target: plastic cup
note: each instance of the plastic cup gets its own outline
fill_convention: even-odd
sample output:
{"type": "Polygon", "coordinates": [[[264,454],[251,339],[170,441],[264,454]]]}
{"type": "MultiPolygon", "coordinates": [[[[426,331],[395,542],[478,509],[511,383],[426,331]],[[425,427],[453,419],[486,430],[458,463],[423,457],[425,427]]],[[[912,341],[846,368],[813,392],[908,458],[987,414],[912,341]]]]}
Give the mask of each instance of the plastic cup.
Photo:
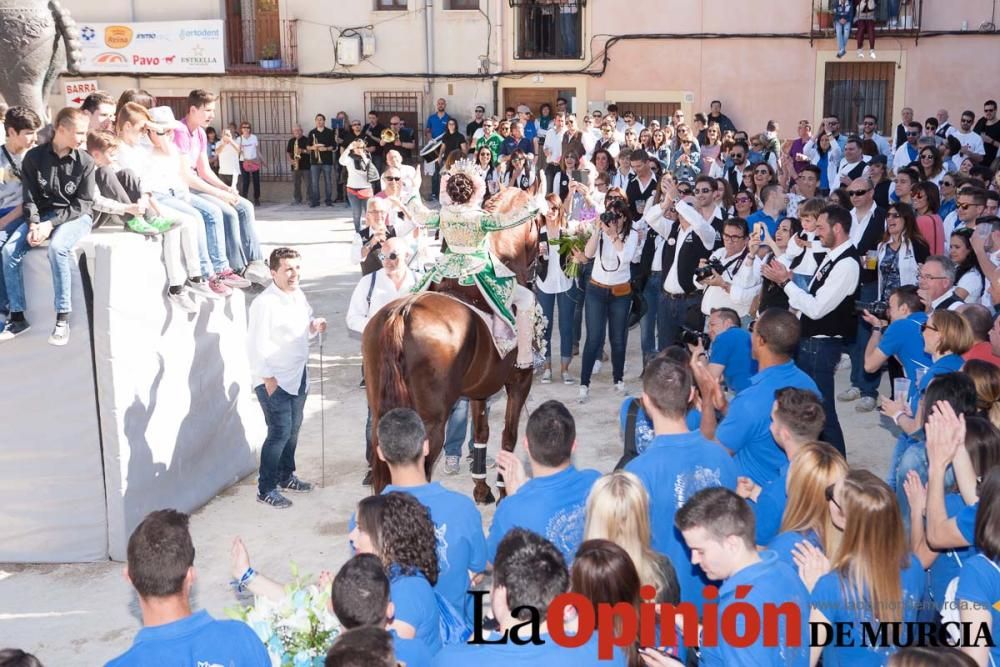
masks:
{"type": "Polygon", "coordinates": [[[915,373],[915,381],[917,386],[919,387],[923,379],[927,372],[927,367],[917,367],[915,373]]]}
{"type": "Polygon", "coordinates": [[[895,401],[907,401],[911,384],[910,379],[903,377],[905,378],[895,378],[893,381],[893,397],[895,401]]]}

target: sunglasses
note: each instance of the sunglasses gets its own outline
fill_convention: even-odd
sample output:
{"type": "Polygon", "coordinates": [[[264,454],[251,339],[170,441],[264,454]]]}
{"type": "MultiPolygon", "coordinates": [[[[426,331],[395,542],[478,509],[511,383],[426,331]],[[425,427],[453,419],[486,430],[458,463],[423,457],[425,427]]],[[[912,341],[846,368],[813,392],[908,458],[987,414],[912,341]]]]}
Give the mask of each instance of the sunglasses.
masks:
{"type": "Polygon", "coordinates": [[[922,333],[928,330],[934,331],[938,331],[939,330],[935,327],[927,323],[924,323],[920,325],[920,329],[921,333],[922,333]]]}
{"type": "Polygon", "coordinates": [[[919,136],[919,132],[908,132],[910,131],[906,132],[906,136],[910,137],[914,137],[919,136]]]}
{"type": "Polygon", "coordinates": [[[842,506],[836,501],[834,491],[835,493],[835,484],[830,484],[825,490],[825,497],[828,502],[832,502],[838,509],[843,510],[842,506]]]}
{"type": "Polygon", "coordinates": [[[386,181],[393,182],[398,182],[402,180],[401,177],[395,176],[385,176],[383,177],[386,181]]]}
{"type": "Polygon", "coordinates": [[[973,119],[969,118],[962,118],[961,121],[962,124],[971,124],[973,121],[973,119]]]}
{"type": "Polygon", "coordinates": [[[982,207],[982,205],[971,203],[957,203],[957,208],[964,211],[970,208],[975,207],[982,207]]]}
{"type": "Polygon", "coordinates": [[[859,197],[863,196],[871,190],[867,189],[864,189],[862,190],[851,190],[847,191],[848,195],[852,197],[859,197]]]}
{"type": "Polygon", "coordinates": [[[952,182],[944,181],[943,180],[941,184],[943,188],[944,187],[953,187],[956,185],[952,182]]]}
{"type": "Polygon", "coordinates": [[[685,188],[678,188],[678,193],[686,196],[692,194],[692,190],[685,188]]]}
{"type": "Polygon", "coordinates": [[[902,216],[897,212],[890,212],[886,214],[886,218],[889,219],[900,219],[902,216]]]}
{"type": "Polygon", "coordinates": [[[747,197],[738,197],[734,200],[738,203],[749,203],[753,200],[747,197]]]}
{"type": "Polygon", "coordinates": [[[770,171],[766,169],[758,169],[753,172],[757,175],[770,175],[770,171]]]}
{"type": "Polygon", "coordinates": [[[992,113],[996,111],[996,108],[984,108],[984,113],[992,113]]]}
{"type": "Polygon", "coordinates": [[[715,191],[713,189],[705,188],[701,188],[699,189],[695,189],[694,192],[696,194],[707,194],[712,193],[715,191]]]}
{"type": "Polygon", "coordinates": [[[745,157],[744,154],[740,153],[734,153],[730,156],[735,160],[741,160],[745,157]]]}
{"type": "Polygon", "coordinates": [[[395,261],[399,259],[399,254],[395,252],[392,252],[388,254],[382,253],[380,252],[378,255],[380,261],[384,261],[388,260],[395,261]]]}
{"type": "Polygon", "coordinates": [[[934,155],[928,154],[924,154],[919,157],[922,159],[929,160],[933,160],[934,155]]]}

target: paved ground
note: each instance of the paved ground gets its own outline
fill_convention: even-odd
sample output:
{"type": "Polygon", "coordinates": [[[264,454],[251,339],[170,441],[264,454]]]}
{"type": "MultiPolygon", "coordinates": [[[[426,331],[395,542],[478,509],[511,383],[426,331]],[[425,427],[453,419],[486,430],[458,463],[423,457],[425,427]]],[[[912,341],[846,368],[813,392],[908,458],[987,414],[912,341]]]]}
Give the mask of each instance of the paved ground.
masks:
{"type": "MultiPolygon", "coordinates": [[[[217,616],[237,601],[229,585],[228,551],[233,535],[245,539],[255,568],[282,579],[292,560],[306,573],[338,568],[347,558],[347,520],[365,490],[360,484],[364,469],[363,442],[366,402],[359,385],[360,363],[357,341],[347,336],[343,321],[351,291],[360,276],[348,260],[352,229],[347,210],[270,205],[259,211],[261,237],[268,250],[277,245],[292,245],[302,253],[305,276],[302,284],[317,314],[327,317],[332,327],[322,354],[324,403],[320,404],[320,350],[313,349],[310,372],[313,379],[299,445],[299,474],[308,481],[321,481],[321,406],[325,424],[325,487],[310,495],[296,498],[295,507],[281,513],[254,502],[255,484],[251,477],[221,494],[194,515],[192,522],[199,576],[193,605],[217,616]]],[[[142,624],[134,594],[121,576],[120,562],[62,565],[0,565],[0,647],[17,646],[35,653],[47,666],[99,665],[126,649],[142,624]]],[[[619,402],[612,389],[608,364],[594,379],[590,402],[582,408],[575,403],[577,388],[558,383],[534,386],[528,408],[551,398],[566,401],[576,417],[579,436],[577,465],[609,471],[622,452],[616,420],[619,402]]],[[[849,404],[841,409],[851,463],[884,474],[894,440],[873,413],[858,415],[849,404]]],[[[626,382],[630,390],[638,387],[638,340],[631,341],[626,382]]],[[[459,477],[443,478],[447,486],[471,494],[472,481],[466,468],[459,477]]],[[[490,454],[497,450],[503,410],[493,409],[490,454]]],[[[483,509],[484,525],[488,526],[493,508],[483,509]]],[[[843,371],[838,378],[840,389],[847,380],[843,371]]],[[[578,359],[571,370],[578,377],[578,359]]]]}

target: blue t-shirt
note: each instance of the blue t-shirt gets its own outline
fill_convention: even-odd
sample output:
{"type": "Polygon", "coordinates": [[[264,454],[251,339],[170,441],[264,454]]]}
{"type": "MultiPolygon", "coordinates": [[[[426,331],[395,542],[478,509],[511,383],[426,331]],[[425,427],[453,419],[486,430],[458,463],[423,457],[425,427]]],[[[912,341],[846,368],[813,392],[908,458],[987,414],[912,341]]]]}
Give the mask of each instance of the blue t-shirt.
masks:
{"type": "Polygon", "coordinates": [[[213,619],[206,611],[201,610],[183,619],[163,625],[143,628],[137,633],[132,646],[127,652],[107,663],[107,667],[117,667],[159,665],[237,665],[249,667],[270,667],[271,661],[263,642],[248,625],[240,621],[213,619]]]}
{"type": "Polygon", "coordinates": [[[959,371],[964,363],[964,359],[960,356],[955,354],[947,354],[931,364],[927,370],[910,402],[911,413],[915,415],[919,405],[919,401],[923,396],[927,388],[931,382],[936,376],[959,371]]]}
{"type": "MultiPolygon", "coordinates": [[[[655,430],[652,422],[640,404],[636,417],[635,431],[636,451],[640,454],[646,449],[655,437],[655,430]]],[[[699,409],[691,408],[688,412],[685,419],[687,428],[692,432],[700,430],[701,413],[699,409]]],[[[626,430],[628,411],[630,404],[638,399],[634,397],[627,397],[622,403],[619,415],[620,428],[623,438],[626,430]]]]}
{"type": "Polygon", "coordinates": [[[803,542],[808,542],[823,552],[823,547],[820,543],[819,538],[814,531],[810,530],[806,532],[785,531],[779,534],[767,544],[767,549],[774,552],[779,560],[788,565],[797,572],[797,566],[794,562],[793,555],[793,550],[796,544],[803,542]]]}
{"type": "Polygon", "coordinates": [[[428,116],[426,126],[430,131],[432,137],[437,137],[446,132],[447,127],[447,123],[451,118],[446,112],[440,118],[436,112],[428,116]]]}
{"type": "Polygon", "coordinates": [[[704,601],[702,589],[708,582],[700,568],[691,564],[689,550],[674,522],[676,512],[697,492],[705,488],[720,487],[735,489],[737,474],[735,463],[725,450],[717,444],[707,440],[699,433],[657,436],[646,451],[628,463],[624,470],[637,474],[650,495],[650,514],[653,548],[670,559],[678,576],[681,600],[694,603],[700,610],[704,601]]]}
{"type": "MultiPolygon", "coordinates": [[[[895,356],[904,368],[905,376],[911,380],[910,399],[917,389],[915,381],[917,368],[929,368],[933,362],[930,355],[925,352],[923,338],[920,331],[920,326],[928,321],[928,316],[924,311],[911,314],[904,319],[893,321],[886,329],[881,340],[878,345],[878,349],[888,357],[895,356]]],[[[900,396],[895,398],[900,401],[900,396]]]]}
{"type": "Polygon", "coordinates": [[[775,235],[779,224],[779,220],[768,215],[762,210],[758,210],[747,218],[747,223],[752,235],[755,223],[763,221],[772,239],[775,235]]]}
{"type": "MultiPolygon", "coordinates": [[[[875,619],[871,609],[870,599],[866,591],[863,601],[855,600],[848,590],[853,590],[838,572],[831,572],[819,578],[812,592],[811,605],[819,610],[832,623],[851,624],[851,641],[842,646],[828,645],[823,651],[823,662],[825,667],[849,666],[854,667],[880,667],[886,664],[890,656],[898,650],[895,646],[879,647],[865,644],[861,622],[875,623],[875,619]]],[[[902,619],[904,623],[912,623],[917,621],[920,605],[925,596],[926,582],[925,572],[916,557],[911,554],[909,565],[900,571],[903,596],[903,610],[902,619]]],[[[906,641],[905,633],[901,638],[906,641]]]]}
{"type": "Polygon", "coordinates": [[[787,479],[789,463],[785,462],[779,469],[778,477],[764,485],[758,496],[757,501],[750,504],[755,514],[755,536],[757,545],[767,545],[778,534],[787,501],[787,479]]]}
{"type": "Polygon", "coordinates": [[[787,456],[775,441],[770,431],[771,413],[777,390],[788,387],[810,390],[819,396],[819,390],[813,380],[791,361],[770,367],[752,376],[750,387],[737,394],[729,406],[727,414],[718,427],[715,438],[733,452],[740,474],[750,477],[756,484],[763,486],[777,477],[780,467],[788,461],[787,456]]]}
{"type": "Polygon", "coordinates": [[[723,377],[728,388],[737,393],[749,387],[754,365],[751,352],[751,333],[739,327],[735,326],[718,335],[711,345],[709,359],[710,363],[724,365],[723,377]]]}
{"type": "MultiPolygon", "coordinates": [[[[979,552],[974,545],[956,549],[949,549],[938,553],[936,558],[929,568],[930,587],[931,595],[938,609],[941,610],[945,597],[945,593],[950,582],[959,575],[964,564],[975,556],[979,552]]],[[[950,493],[945,496],[946,513],[949,518],[957,517],[967,506],[959,493],[950,493]]]]}
{"type": "Polygon", "coordinates": [[[978,502],[972,505],[969,505],[959,510],[955,517],[957,528],[963,537],[971,545],[975,543],[975,525],[976,515],[978,508],[978,502]]]}
{"type": "Polygon", "coordinates": [[[416,639],[410,639],[400,638],[397,634],[395,630],[390,630],[393,639],[394,653],[397,660],[403,663],[408,667],[431,667],[432,663],[432,656],[424,644],[416,639]]]}
{"type": "Polygon", "coordinates": [[[975,603],[990,610],[992,621],[992,634],[997,645],[991,648],[990,653],[993,664],[1000,665],[1000,643],[995,640],[1000,624],[1000,612],[995,605],[1000,598],[1000,569],[996,563],[990,560],[984,554],[979,554],[967,561],[961,572],[956,595],[956,600],[975,603]]]}
{"type": "Polygon", "coordinates": [[[454,606],[456,611],[464,612],[471,621],[472,599],[467,593],[470,583],[468,571],[480,572],[486,569],[486,543],[482,527],[482,518],[474,503],[468,496],[446,489],[438,481],[414,487],[387,486],[382,493],[397,491],[411,494],[428,509],[435,527],[439,573],[435,589],[454,606]]]}
{"type": "Polygon", "coordinates": [[[434,590],[422,574],[408,575],[400,573],[396,566],[391,566],[389,575],[390,585],[390,597],[395,609],[395,619],[408,624],[416,630],[415,639],[423,644],[432,656],[442,648],[440,633],[440,615],[434,590]]]}
{"type": "Polygon", "coordinates": [[[601,476],[597,470],[578,470],[571,465],[564,470],[553,475],[530,479],[515,493],[498,505],[487,539],[487,550],[490,562],[495,559],[497,547],[507,532],[516,527],[524,528],[542,535],[556,546],[566,559],[567,565],[571,564],[583,539],[586,516],[586,501],[593,483],[601,476]]]}
{"type": "MultiPolygon", "coordinates": [[[[616,650],[612,659],[599,661],[597,635],[596,630],[585,645],[575,648],[567,648],[556,643],[546,634],[541,636],[543,643],[539,645],[531,643],[517,644],[509,641],[504,644],[455,644],[445,647],[435,658],[435,667],[508,667],[526,665],[530,667],[623,667],[627,664],[624,654],[616,650]]],[[[496,633],[489,633],[483,638],[487,641],[497,641],[501,637],[496,633]]],[[[527,641],[526,637],[519,636],[520,641],[527,641]]]]}
{"type": "MultiPolygon", "coordinates": [[[[700,664],[706,667],[730,667],[734,666],[757,667],[772,665],[776,667],[807,667],[809,663],[809,593],[794,570],[780,561],[773,552],[765,551],[760,553],[760,561],[744,568],[725,580],[719,590],[718,614],[721,619],[727,606],[736,602],[746,603],[761,611],[767,603],[779,606],[791,603],[799,608],[801,618],[799,637],[794,639],[787,636],[787,618],[785,614],[779,615],[778,646],[764,646],[764,631],[758,632],[756,641],[748,647],[736,648],[720,640],[718,646],[702,648],[700,664]],[[737,600],[736,591],[737,586],[751,586],[747,595],[737,600]]],[[[736,635],[745,636],[746,615],[736,614],[736,635]]]]}
{"type": "Polygon", "coordinates": [[[512,136],[507,136],[501,145],[500,155],[510,155],[517,150],[519,150],[526,154],[533,154],[533,145],[531,139],[524,137],[518,141],[512,136]]]}

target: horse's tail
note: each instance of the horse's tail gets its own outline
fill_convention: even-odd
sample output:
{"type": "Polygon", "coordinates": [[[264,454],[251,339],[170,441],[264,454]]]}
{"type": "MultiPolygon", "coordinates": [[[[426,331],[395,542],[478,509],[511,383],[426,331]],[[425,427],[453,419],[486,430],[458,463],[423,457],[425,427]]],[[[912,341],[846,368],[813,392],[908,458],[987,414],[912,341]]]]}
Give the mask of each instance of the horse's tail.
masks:
{"type": "Polygon", "coordinates": [[[410,392],[403,373],[404,362],[404,343],[405,327],[411,305],[417,296],[410,296],[386,307],[385,321],[379,339],[381,354],[380,384],[381,390],[379,405],[379,413],[383,414],[396,407],[412,407],[410,392]]]}

